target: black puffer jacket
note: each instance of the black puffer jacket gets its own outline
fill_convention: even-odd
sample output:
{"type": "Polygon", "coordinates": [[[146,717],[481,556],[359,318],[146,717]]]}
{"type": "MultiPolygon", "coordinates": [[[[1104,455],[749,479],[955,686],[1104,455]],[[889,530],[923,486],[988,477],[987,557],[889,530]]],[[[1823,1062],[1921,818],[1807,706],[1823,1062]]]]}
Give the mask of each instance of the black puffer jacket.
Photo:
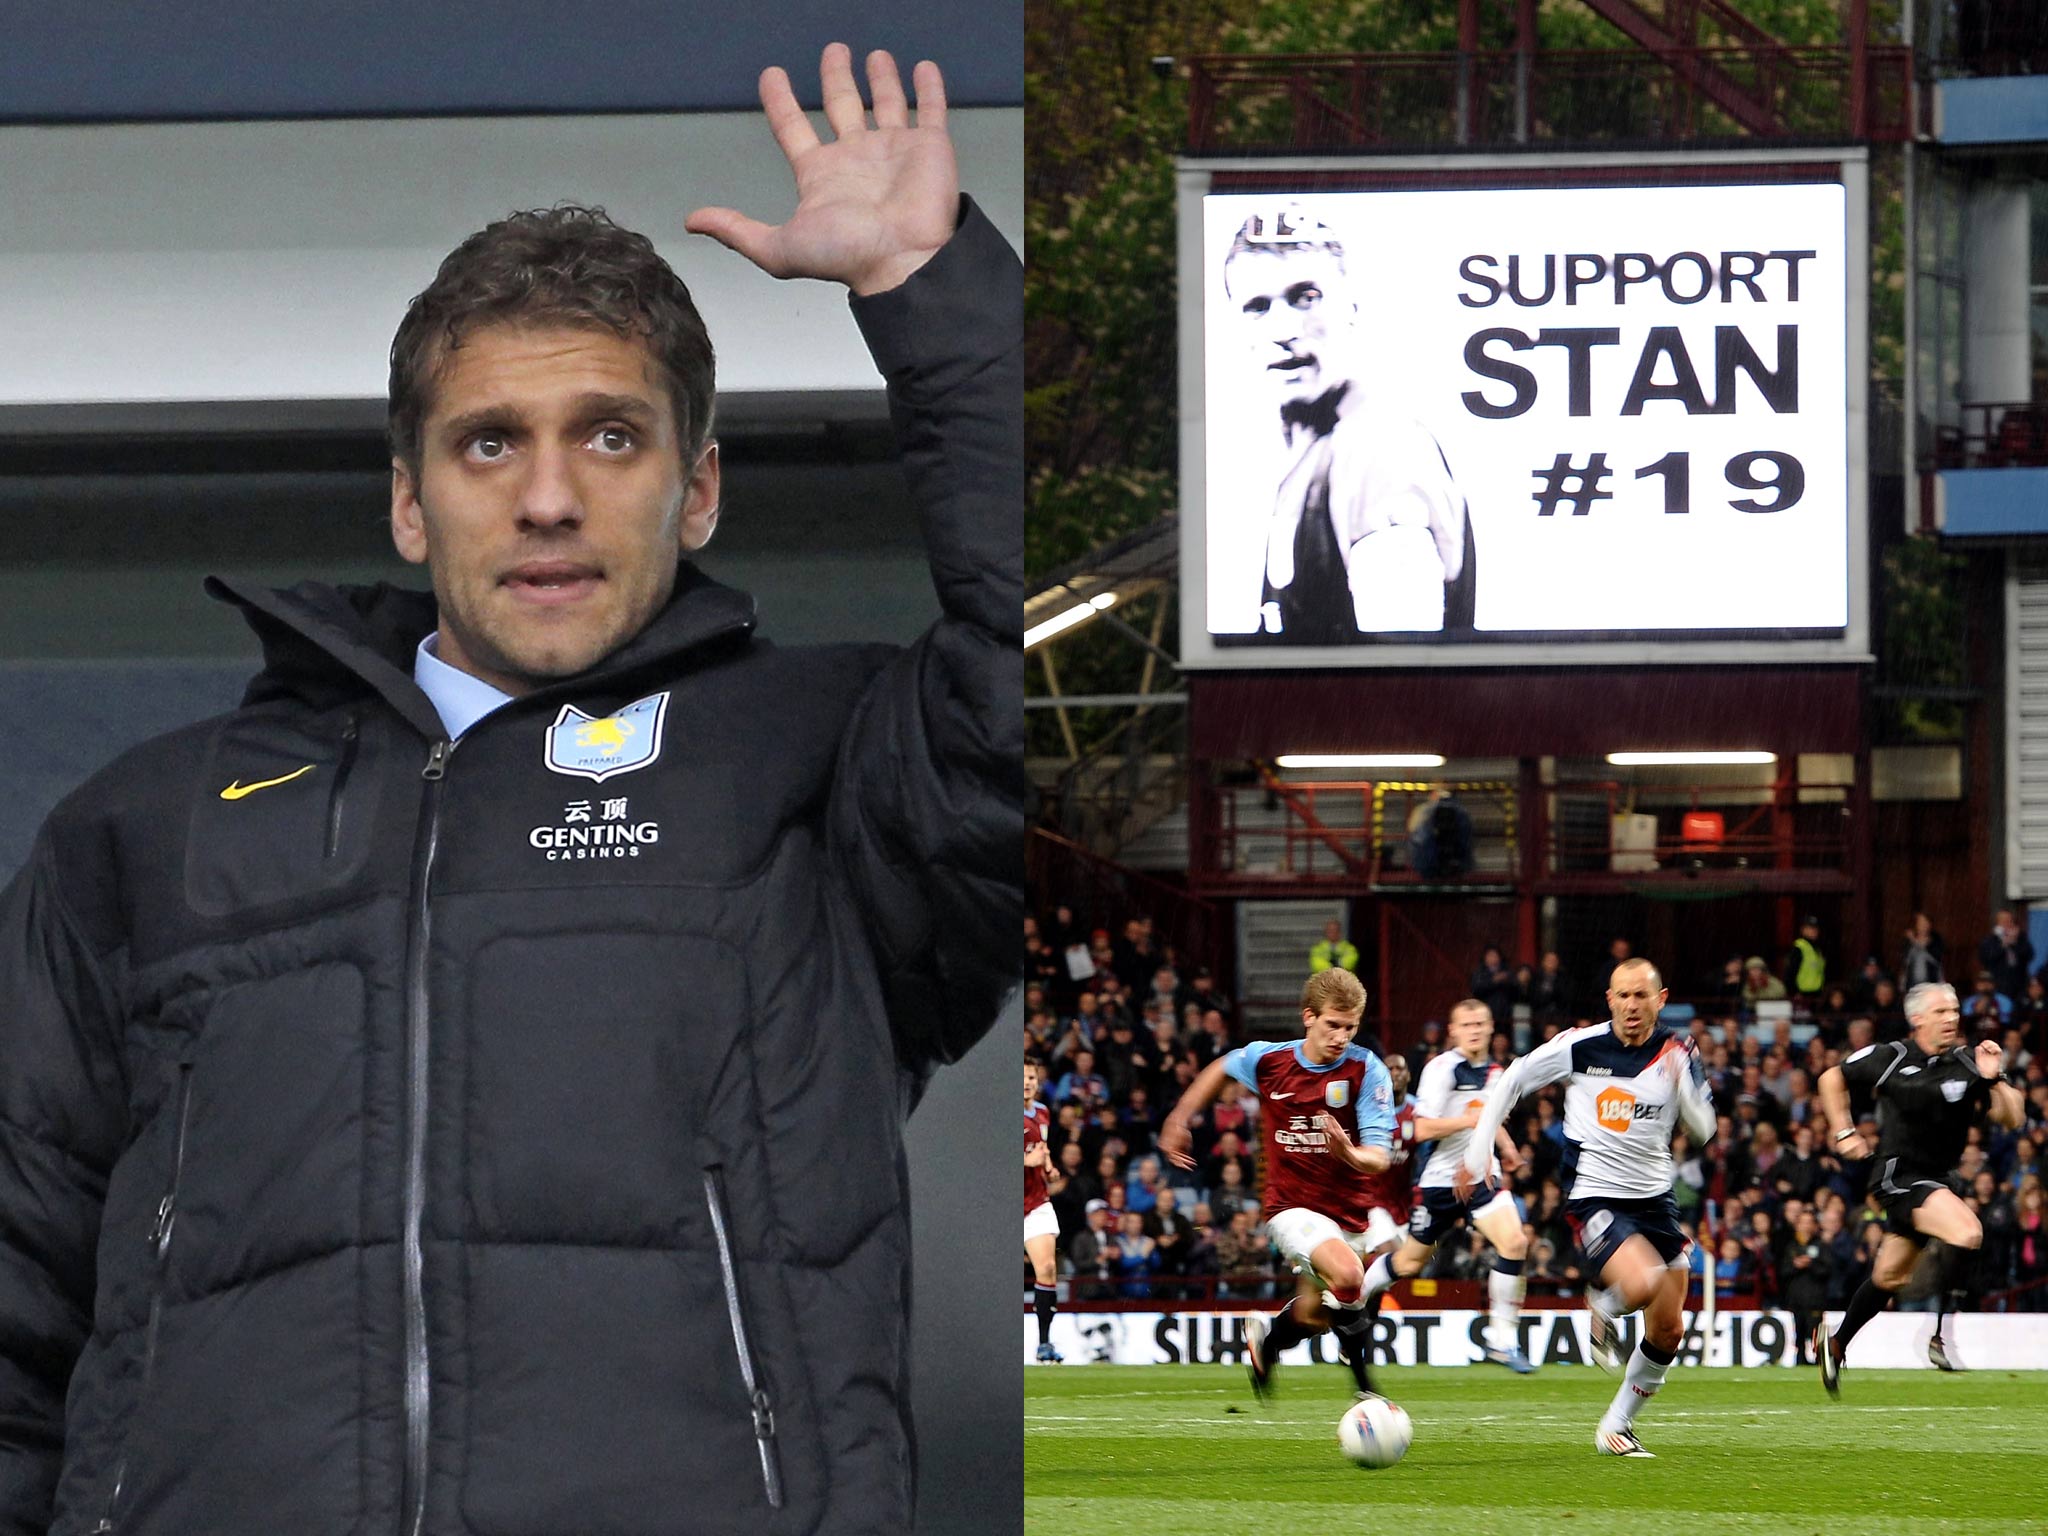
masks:
{"type": "Polygon", "coordinates": [[[754,637],[751,601],[686,569],[676,597],[642,635],[586,676],[512,702],[450,747],[409,666],[432,602],[386,589],[231,593],[263,637],[268,665],[241,709],[130,752],[61,805],[0,905],[0,1531],[195,1536],[906,1533],[912,1504],[906,1373],[908,1244],[900,1121],[923,1073],[973,1043],[1014,978],[1021,897],[1020,306],[1016,258],[971,210],[953,242],[900,290],[855,304],[889,389],[946,616],[917,646],[778,649],[754,637]]]}

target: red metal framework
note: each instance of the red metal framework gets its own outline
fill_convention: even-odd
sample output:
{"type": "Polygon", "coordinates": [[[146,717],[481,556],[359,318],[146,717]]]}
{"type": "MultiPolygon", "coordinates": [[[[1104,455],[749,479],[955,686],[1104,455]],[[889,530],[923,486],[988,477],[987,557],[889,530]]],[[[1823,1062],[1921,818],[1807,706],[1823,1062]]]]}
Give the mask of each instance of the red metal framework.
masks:
{"type": "Polygon", "coordinates": [[[1802,785],[1787,770],[1768,786],[1628,783],[1615,778],[1540,784],[1509,780],[1287,780],[1259,764],[1257,783],[1216,787],[1203,814],[1194,818],[1189,885],[1208,897],[1318,892],[1354,894],[1452,890],[1533,895],[1641,890],[1645,883],[1704,880],[1787,894],[1852,889],[1854,794],[1849,786],[1802,785]],[[1452,877],[1426,875],[1409,866],[1406,811],[1431,789],[1449,789],[1472,820],[1471,867],[1452,877]],[[1654,821],[1654,833],[1641,844],[1618,841],[1617,818],[1626,814],[1654,821]],[[1720,820],[1709,836],[1699,819],[1701,812],[1720,820]]]}
{"type": "Polygon", "coordinates": [[[1191,60],[1189,147],[1192,153],[1463,147],[1513,143],[1656,142],[1741,138],[1786,140],[1904,142],[1911,136],[1912,54],[1906,47],[1798,47],[1761,42],[1739,47],[1437,53],[1391,53],[1203,56],[1191,60]]]}
{"type": "Polygon", "coordinates": [[[1757,791],[1732,791],[1726,786],[1686,785],[1657,788],[1654,803],[1646,806],[1644,786],[1616,781],[1586,781],[1557,784],[1550,791],[1560,809],[1572,802],[1595,813],[1572,821],[1560,815],[1548,838],[1539,893],[1566,889],[1573,873],[1595,875],[1673,873],[1693,879],[1709,870],[1773,876],[1774,889],[1834,889],[1846,882],[1850,843],[1842,799],[1801,807],[1797,782],[1784,775],[1759,799],[1757,791]],[[1654,836],[1639,846],[1622,847],[1617,832],[1617,818],[1633,814],[1655,823],[1654,836]],[[1687,823],[1704,812],[1719,819],[1719,830],[1709,833],[1687,823]]]}
{"type": "Polygon", "coordinates": [[[1216,803],[1218,818],[1206,852],[1198,845],[1189,875],[1204,894],[1268,894],[1300,888],[1361,892],[1391,888],[1510,888],[1517,876],[1517,785],[1511,780],[1436,781],[1350,780],[1308,782],[1283,779],[1261,764],[1259,783],[1222,790],[1216,803]],[[1477,858],[1473,867],[1453,877],[1430,877],[1408,866],[1406,804],[1436,788],[1450,789],[1473,817],[1477,858]]]}

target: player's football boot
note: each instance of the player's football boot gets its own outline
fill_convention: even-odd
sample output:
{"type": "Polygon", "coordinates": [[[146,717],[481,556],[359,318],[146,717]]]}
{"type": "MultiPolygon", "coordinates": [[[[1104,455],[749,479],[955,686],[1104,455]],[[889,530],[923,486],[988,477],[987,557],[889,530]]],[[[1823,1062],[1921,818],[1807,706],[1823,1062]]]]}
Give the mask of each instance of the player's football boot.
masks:
{"type": "Polygon", "coordinates": [[[1369,1367],[1373,1329],[1368,1315],[1362,1307],[1335,1309],[1331,1323],[1331,1333],[1340,1359],[1351,1372],[1358,1391],[1375,1395],[1369,1367]]]}
{"type": "Polygon", "coordinates": [[[1655,1454],[1647,1450],[1631,1430],[1610,1431],[1603,1429],[1596,1432],[1596,1447],[1600,1454],[1625,1457],[1654,1459],[1655,1454]]]}
{"type": "Polygon", "coordinates": [[[1940,1334],[1937,1333],[1930,1337],[1927,1354],[1930,1364],[1939,1371],[1954,1373],[1965,1369],[1949,1355],[1940,1334]]]}
{"type": "Polygon", "coordinates": [[[1250,1383],[1257,1397],[1263,1400],[1269,1397],[1273,1389],[1274,1366],[1264,1358],[1264,1344],[1270,1330],[1270,1319],[1261,1314],[1248,1318],[1245,1326],[1247,1371],[1250,1383]]]}
{"type": "Polygon", "coordinates": [[[1483,1353],[1487,1362],[1504,1366],[1517,1374],[1532,1374],[1538,1369],[1521,1348],[1517,1347],[1506,1351],[1488,1349],[1483,1353]]]}
{"type": "Polygon", "coordinates": [[[1338,1352],[1341,1362],[1352,1372],[1359,1397],[1380,1396],[1373,1387],[1369,1365],[1369,1357],[1340,1338],[1338,1342],[1338,1352]]]}
{"type": "Polygon", "coordinates": [[[1611,1375],[1623,1368],[1624,1363],[1619,1342],[1619,1331],[1614,1321],[1598,1308],[1589,1306],[1589,1334],[1594,1361],[1604,1371],[1611,1375]]]}
{"type": "Polygon", "coordinates": [[[1049,1341],[1038,1345],[1036,1355],[1037,1362],[1041,1363],[1056,1364],[1063,1363],[1063,1357],[1049,1341]]]}
{"type": "Polygon", "coordinates": [[[1824,1323],[1815,1327],[1814,1346],[1823,1385],[1830,1397],[1839,1398],[1839,1377],[1842,1359],[1824,1323]]]}

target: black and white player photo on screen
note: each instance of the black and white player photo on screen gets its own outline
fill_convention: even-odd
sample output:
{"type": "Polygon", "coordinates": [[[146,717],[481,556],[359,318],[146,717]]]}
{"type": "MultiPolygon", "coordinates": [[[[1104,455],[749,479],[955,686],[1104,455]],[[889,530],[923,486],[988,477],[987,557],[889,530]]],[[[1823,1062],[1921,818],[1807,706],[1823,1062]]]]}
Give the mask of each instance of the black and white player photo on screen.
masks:
{"type": "Polygon", "coordinates": [[[1200,198],[1204,635],[1214,646],[1352,647],[1526,639],[1839,637],[1850,622],[1847,193],[1832,168],[1783,180],[1731,165],[1716,179],[1677,185],[1613,175],[1590,184],[1246,191],[1215,184],[1200,198]]]}
{"type": "Polygon", "coordinates": [[[1465,502],[1435,435],[1403,408],[1396,379],[1368,343],[1343,239],[1297,202],[1246,215],[1221,262],[1223,294],[1235,311],[1233,340],[1242,345],[1237,367],[1267,396],[1263,414],[1254,400],[1247,414],[1254,434],[1262,430],[1278,455],[1260,457],[1272,469],[1270,507],[1250,499],[1226,514],[1249,546],[1253,533],[1264,535],[1256,633],[1288,644],[1343,644],[1372,633],[1470,627],[1475,564],[1465,502]]]}

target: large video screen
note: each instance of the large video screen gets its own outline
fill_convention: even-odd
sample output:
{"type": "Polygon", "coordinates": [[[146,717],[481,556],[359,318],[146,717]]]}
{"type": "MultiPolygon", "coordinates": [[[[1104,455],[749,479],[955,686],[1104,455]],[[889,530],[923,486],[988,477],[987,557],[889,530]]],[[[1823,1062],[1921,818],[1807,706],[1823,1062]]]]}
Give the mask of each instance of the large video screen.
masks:
{"type": "Polygon", "coordinates": [[[1844,643],[1852,621],[1851,399],[1851,261],[1848,192],[1840,179],[1675,185],[1598,184],[1380,190],[1265,190],[1210,189],[1199,201],[1201,399],[1197,538],[1202,574],[1196,662],[1286,665],[1389,661],[1392,648],[1552,659],[1595,641],[1711,656],[1719,640],[1844,643]]]}

